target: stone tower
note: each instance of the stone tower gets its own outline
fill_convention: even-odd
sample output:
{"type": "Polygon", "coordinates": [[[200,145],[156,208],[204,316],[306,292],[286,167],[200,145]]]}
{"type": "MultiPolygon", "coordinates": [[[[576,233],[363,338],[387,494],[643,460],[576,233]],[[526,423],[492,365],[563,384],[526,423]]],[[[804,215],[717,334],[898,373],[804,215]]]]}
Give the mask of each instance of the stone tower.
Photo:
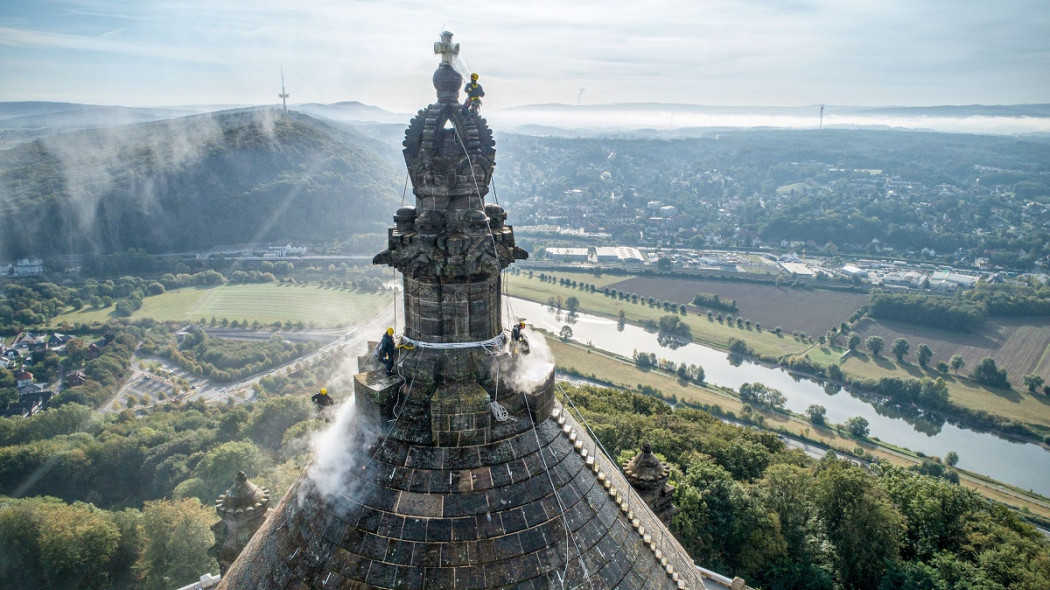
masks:
{"type": "Polygon", "coordinates": [[[465,589],[500,588],[704,588],[692,560],[583,428],[555,399],[554,366],[525,357],[512,358],[506,349],[501,310],[501,270],[527,254],[517,247],[503,208],[484,202],[495,163],[495,145],[485,119],[464,111],[457,98],[464,79],[450,66],[459,48],[445,32],[434,50],[443,57],[432,79],[439,101],[418,112],[405,132],[404,154],[413,186],[415,205],[397,210],[386,249],[373,260],[400,270],[404,281],[403,349],[397,361],[397,376],[388,377],[365,356],[355,380],[354,405],[340,408],[350,424],[336,444],[354,450],[332,463],[320,448],[313,464],[287,494],[224,577],[220,588],[418,588],[465,589]]]}
{"type": "Polygon", "coordinates": [[[221,573],[225,573],[229,567],[265,520],[270,502],[270,491],[249,482],[245,473],[242,471],[237,473],[234,485],[216,500],[215,507],[221,520],[212,527],[217,542],[211,551],[217,559],[221,573]]]}

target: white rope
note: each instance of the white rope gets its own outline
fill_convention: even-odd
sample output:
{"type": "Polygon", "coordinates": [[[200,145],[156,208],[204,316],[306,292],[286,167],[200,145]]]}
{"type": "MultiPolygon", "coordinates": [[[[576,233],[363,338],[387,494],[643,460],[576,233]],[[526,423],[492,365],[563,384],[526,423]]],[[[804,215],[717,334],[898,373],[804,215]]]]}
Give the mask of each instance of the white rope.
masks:
{"type": "Polygon", "coordinates": [[[401,337],[401,342],[417,348],[441,350],[458,350],[474,348],[483,348],[488,354],[492,355],[496,354],[502,349],[507,337],[506,332],[502,332],[494,337],[484,341],[441,343],[427,342],[414,340],[406,336],[401,337]]]}
{"type": "Polygon", "coordinates": [[[509,420],[515,422],[518,420],[511,416],[506,408],[504,407],[495,400],[491,400],[489,404],[493,417],[498,422],[505,422],[509,420]]]}

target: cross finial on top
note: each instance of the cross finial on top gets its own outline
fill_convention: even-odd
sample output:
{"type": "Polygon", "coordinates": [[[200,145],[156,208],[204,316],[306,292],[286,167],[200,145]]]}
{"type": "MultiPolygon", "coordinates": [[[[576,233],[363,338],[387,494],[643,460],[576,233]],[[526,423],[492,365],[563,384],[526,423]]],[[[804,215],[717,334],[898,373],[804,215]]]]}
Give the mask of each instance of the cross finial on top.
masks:
{"type": "Polygon", "coordinates": [[[441,55],[441,63],[447,65],[451,65],[452,61],[459,52],[459,43],[452,43],[452,39],[453,33],[447,31],[443,31],[440,36],[442,39],[434,44],[434,52],[441,55]]]}

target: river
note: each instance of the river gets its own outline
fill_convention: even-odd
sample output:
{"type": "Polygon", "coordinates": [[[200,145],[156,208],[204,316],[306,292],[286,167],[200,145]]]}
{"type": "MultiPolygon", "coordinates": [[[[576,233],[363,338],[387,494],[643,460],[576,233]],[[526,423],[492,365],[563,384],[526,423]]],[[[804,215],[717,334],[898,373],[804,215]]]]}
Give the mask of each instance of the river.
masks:
{"type": "MultiPolygon", "coordinates": [[[[1035,444],[1014,442],[989,433],[981,433],[946,423],[940,424],[914,420],[917,426],[883,409],[877,410],[871,403],[842,391],[831,394],[815,381],[797,378],[782,369],[746,362],[738,366],[730,364],[727,353],[696,344],[690,344],[674,350],[659,346],[656,334],[628,324],[621,333],[614,320],[581,313],[572,328],[573,340],[630,358],[635,350],[655,353],[658,357],[703,367],[707,383],[737,390],[744,382],[759,382],[782,391],[787,399],[786,408],[802,415],[810,404],[819,404],[827,409],[826,420],[831,423],[841,423],[854,416],[861,416],[868,420],[871,437],[918,452],[943,457],[951,450],[959,455],[959,467],[1050,497],[1050,452],[1035,444]]],[[[530,324],[556,334],[566,322],[558,319],[544,305],[510,297],[508,303],[513,315],[524,318],[530,324]]]]}

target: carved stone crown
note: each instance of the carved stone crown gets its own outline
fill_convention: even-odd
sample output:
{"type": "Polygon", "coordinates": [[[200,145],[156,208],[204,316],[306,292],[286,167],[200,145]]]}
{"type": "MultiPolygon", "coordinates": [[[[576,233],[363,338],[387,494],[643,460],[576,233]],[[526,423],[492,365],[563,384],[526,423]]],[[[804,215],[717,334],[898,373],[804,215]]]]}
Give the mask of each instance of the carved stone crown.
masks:
{"type": "Polygon", "coordinates": [[[485,120],[472,114],[467,113],[457,104],[436,103],[420,110],[406,131],[403,152],[420,211],[433,210],[445,212],[464,209],[483,210],[483,202],[490,183],[495,162],[495,142],[485,120]]]}

